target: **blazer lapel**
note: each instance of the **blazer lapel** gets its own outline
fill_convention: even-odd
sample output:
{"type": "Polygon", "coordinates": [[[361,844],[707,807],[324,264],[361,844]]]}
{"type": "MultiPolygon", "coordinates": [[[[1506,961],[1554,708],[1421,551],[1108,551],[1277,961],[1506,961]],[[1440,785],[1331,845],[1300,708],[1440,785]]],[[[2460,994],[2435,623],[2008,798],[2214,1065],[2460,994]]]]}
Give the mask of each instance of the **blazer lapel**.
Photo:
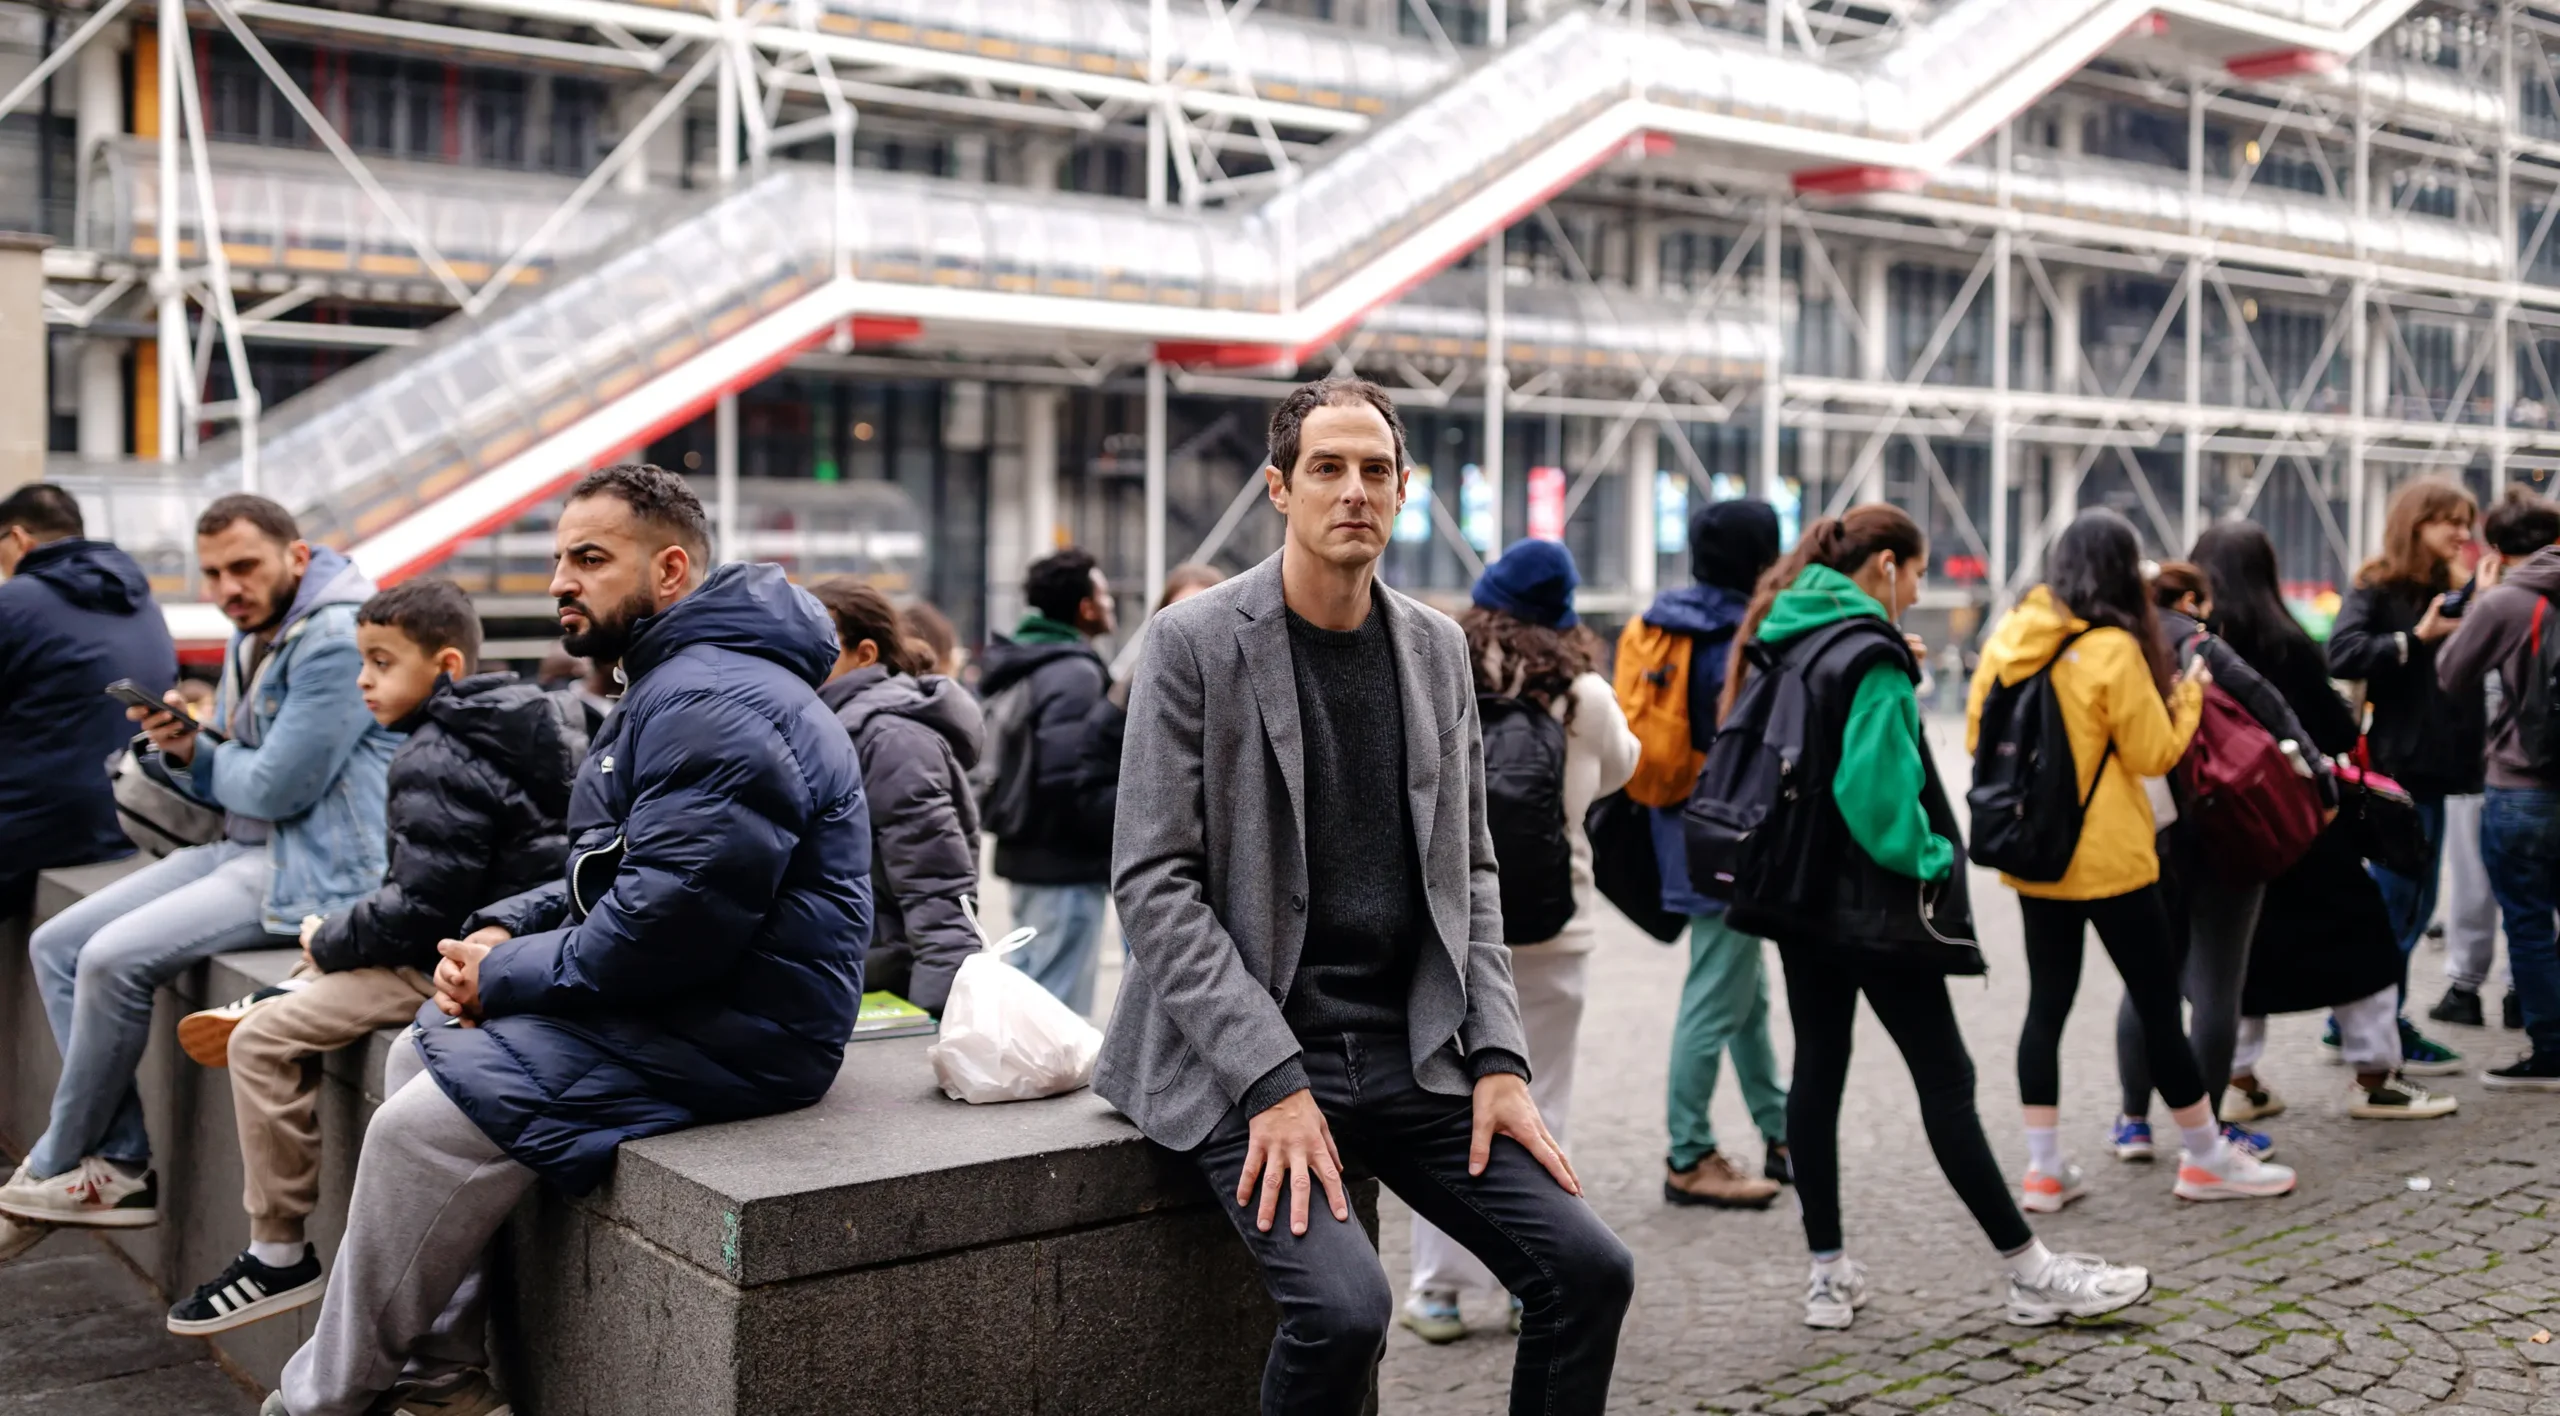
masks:
{"type": "MultiPolygon", "coordinates": [[[[1244,618],[1236,629],[1237,645],[1248,670],[1254,707],[1283,780],[1300,860],[1305,857],[1306,799],[1303,738],[1296,700],[1296,683],[1279,572],[1279,558],[1276,554],[1247,574],[1252,584],[1239,606],[1244,618]]],[[[1288,977],[1294,970],[1295,958],[1279,961],[1279,977],[1288,977]]]]}
{"type": "Polygon", "coordinates": [[[1381,584],[1373,588],[1381,603],[1396,662],[1405,742],[1406,787],[1418,861],[1429,861],[1440,791],[1440,712],[1432,691],[1433,667],[1428,629],[1394,593],[1381,584]]]}

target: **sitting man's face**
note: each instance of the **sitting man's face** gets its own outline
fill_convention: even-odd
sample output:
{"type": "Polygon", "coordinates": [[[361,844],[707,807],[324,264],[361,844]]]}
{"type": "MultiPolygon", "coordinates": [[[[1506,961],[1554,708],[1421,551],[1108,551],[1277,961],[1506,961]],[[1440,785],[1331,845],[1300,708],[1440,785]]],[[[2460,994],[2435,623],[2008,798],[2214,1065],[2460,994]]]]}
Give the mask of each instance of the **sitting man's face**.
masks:
{"type": "Polygon", "coordinates": [[[238,519],[212,534],[198,536],[197,546],[205,593],[242,632],[260,633],[274,628],[289,610],[311,556],[307,543],[274,541],[247,519],[238,519]]]}
{"type": "Polygon", "coordinates": [[[460,650],[451,647],[430,651],[396,625],[359,623],[356,633],[362,664],[358,683],[368,710],[379,724],[391,728],[411,716],[435,691],[440,676],[463,677],[468,670],[460,650]]]}
{"type": "Polygon", "coordinates": [[[555,532],[555,573],[550,589],[557,603],[564,648],[571,654],[603,664],[623,659],[638,621],[659,608],[652,592],[653,561],[660,556],[684,554],[679,548],[650,545],[645,524],[615,495],[593,495],[567,504],[555,532]]]}

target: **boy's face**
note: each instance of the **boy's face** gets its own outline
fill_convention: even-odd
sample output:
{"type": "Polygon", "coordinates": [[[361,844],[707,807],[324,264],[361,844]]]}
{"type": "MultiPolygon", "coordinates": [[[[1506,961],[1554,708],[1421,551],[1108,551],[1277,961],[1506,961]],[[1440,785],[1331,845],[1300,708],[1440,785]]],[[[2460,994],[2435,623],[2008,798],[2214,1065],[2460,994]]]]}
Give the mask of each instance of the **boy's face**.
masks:
{"type": "Polygon", "coordinates": [[[459,650],[450,647],[430,653],[399,628],[387,625],[358,624],[357,639],[363,665],[358,682],[365,704],[377,722],[389,728],[410,716],[434,691],[440,674],[461,678],[466,670],[459,650]]]}

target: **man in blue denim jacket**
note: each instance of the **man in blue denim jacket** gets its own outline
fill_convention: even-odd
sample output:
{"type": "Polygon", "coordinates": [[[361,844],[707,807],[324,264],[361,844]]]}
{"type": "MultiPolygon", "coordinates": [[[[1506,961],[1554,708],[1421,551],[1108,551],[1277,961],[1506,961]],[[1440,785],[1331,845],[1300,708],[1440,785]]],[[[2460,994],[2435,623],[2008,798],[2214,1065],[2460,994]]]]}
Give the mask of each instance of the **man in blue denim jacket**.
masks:
{"type": "Polygon", "coordinates": [[[144,766],[174,788],[227,813],[223,839],[182,850],[111,885],[36,929],[29,948],[63,1065],[47,1129],[0,1192],[0,1260],[25,1251],[52,1225],[129,1228],[157,1223],[156,1182],[134,1073],[146,1045],[156,988],[209,954],[294,941],[304,917],[344,908],[376,888],[385,868],[386,765],[402,737],[376,725],[359,692],[354,610],[375,588],[343,555],[304,543],[286,509],[259,496],[218,498],[198,520],[197,547],[206,589],[234,625],[211,736],[174,714],[151,715],[143,726],[157,748],[144,766]]]}

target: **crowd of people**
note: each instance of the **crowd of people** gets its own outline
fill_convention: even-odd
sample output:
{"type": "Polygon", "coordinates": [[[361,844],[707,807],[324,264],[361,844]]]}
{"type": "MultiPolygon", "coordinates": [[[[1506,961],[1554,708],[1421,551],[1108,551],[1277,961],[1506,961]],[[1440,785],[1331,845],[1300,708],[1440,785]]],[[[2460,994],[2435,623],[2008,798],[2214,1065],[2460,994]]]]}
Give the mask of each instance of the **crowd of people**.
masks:
{"type": "Polygon", "coordinates": [[[2114,511],[2084,511],[2052,538],[2038,583],[1989,629],[1966,696],[1970,833],[1921,726],[1928,646],[1902,629],[1931,564],[1925,532],[1886,504],[1815,521],[1789,547],[1768,504],[1725,499],[1690,518],[1690,583],[1663,592],[1608,646],[1577,617],[1578,567],[1561,544],[1523,540],[1489,563],[1455,621],[1379,579],[1409,465],[1401,418],[1375,385],[1335,378],[1295,390],[1272,415],[1265,480],[1283,549],[1240,575],[1176,567],[1117,678],[1094,644],[1121,627],[1111,584],[1088,553],[1061,549],[1027,567],[1023,618],[966,659],[946,618],[849,578],[795,587],[775,565],[714,565],[703,510],[680,476],[626,463],[577,482],[557,523],[554,582],[565,656],[534,683],[486,666],[469,596],[433,577],[379,589],[267,499],[223,496],[195,527],[204,590],[235,627],[208,698],[187,688],[147,580],[58,487],[27,485],[0,502],[0,722],[19,758],[0,786],[7,909],[26,910],[36,871],[152,849],[156,857],[37,926],[28,947],[63,1066],[47,1125],[0,1191],[0,1261],[65,1228],[157,1224],[160,1188],[135,1078],[160,986],[214,953],[298,949],[288,977],[180,1022],[185,1052],[229,1073],[244,1175],[245,1248],[169,1313],[172,1332],[208,1335],[318,1304],[270,1416],[503,1412],[483,1341],[487,1246],[532,1185],[593,1189],[622,1140],[808,1106],[832,1085],[866,989],[940,1013],[982,933],[976,900],[991,871],[1034,938],[1011,960],[1072,1010],[1092,1014],[1107,918],[1127,951],[1092,1085],[1220,1196],[1281,1311],[1261,1394],[1266,1412],[1356,1410],[1393,1322],[1434,1343],[1464,1338],[1463,1293],[1507,1297],[1519,1411],[1602,1408],[1636,1260],[1587,1205],[1566,1145],[1589,963],[1608,904],[1686,955],[1665,1098],[1667,1204],[1756,1209],[1795,1189],[1811,1260],[1803,1321],[1848,1328],[1870,1292],[1842,1216],[1839,1122],[1861,996],[1910,1070],[1932,1154],[1996,1255],[2011,1323],[2097,1317],[2148,1292],[2142,1266],[2050,1250],[2030,1227],[2101,1184],[2065,1144],[2059,1049],[2092,931],[2124,984],[2115,1037],[2122,1107],[2072,1125],[2129,1164],[2155,1161],[2154,1095],[2177,1135],[2172,1191],[2188,1201],[2269,1199],[2295,1186],[2265,1125],[2288,1105],[2261,1073],[2269,1014],[2327,1011],[2348,1117],[2423,1121],[2459,1104],[2420,1083],[2466,1065],[2409,1021],[2409,962],[2449,877],[2447,980],[2432,1017],[2479,1025],[2501,922],[2525,1059],[2481,1072],[2485,1087],[2560,1092],[2560,626],[2560,504],[2512,491],[2487,514],[2450,482],[2404,486],[2324,649],[2285,608],[2274,546],[2252,523],[2222,522],[2164,563],[2114,511]],[[2027,1168],[2012,1181],[1993,1154],[1947,980],[1985,972],[1967,860],[2015,893],[2030,987],[2015,1062],[2027,1168]],[[345,1236],[327,1267],[307,1234],[321,1174],[315,1057],[401,1027],[359,1158],[345,1236]],[[1348,1203],[1354,1163],[1413,1209],[1412,1271],[1399,1300],[1348,1203]],[[1721,1144],[1708,1115],[1727,1058],[1761,1144],[1756,1163],[1721,1144]],[[1795,1054],[1781,1067],[1763,959],[1775,944],[1795,1054]]]}

